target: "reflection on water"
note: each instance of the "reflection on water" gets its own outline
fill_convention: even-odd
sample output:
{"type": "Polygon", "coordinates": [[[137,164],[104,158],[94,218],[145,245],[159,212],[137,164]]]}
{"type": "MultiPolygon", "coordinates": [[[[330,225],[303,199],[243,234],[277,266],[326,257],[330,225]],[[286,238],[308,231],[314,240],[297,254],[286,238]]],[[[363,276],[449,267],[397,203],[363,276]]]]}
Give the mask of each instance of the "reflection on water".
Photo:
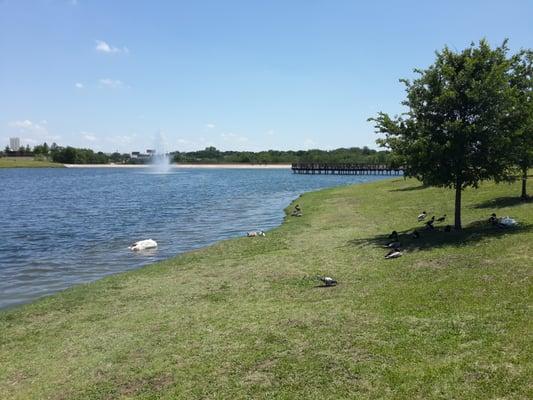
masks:
{"type": "Polygon", "coordinates": [[[3,212],[0,228],[0,307],[18,304],[58,291],[78,283],[88,282],[106,275],[139,267],[193,249],[205,246],[221,239],[243,235],[246,231],[271,229],[282,222],[284,208],[301,193],[326,187],[378,179],[371,176],[314,176],[294,175],[288,170],[172,170],[166,174],[154,174],[148,169],[0,169],[0,208],[3,212]],[[156,251],[133,252],[127,249],[132,242],[149,238],[156,240],[159,246],[156,251]]]}

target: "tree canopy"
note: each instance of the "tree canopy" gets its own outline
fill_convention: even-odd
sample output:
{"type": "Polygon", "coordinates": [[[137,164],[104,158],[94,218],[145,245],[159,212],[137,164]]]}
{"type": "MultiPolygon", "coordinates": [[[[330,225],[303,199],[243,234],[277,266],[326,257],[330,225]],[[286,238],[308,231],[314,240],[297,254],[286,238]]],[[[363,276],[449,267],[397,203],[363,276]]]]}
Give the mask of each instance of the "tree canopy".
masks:
{"type": "Polygon", "coordinates": [[[377,140],[379,144],[392,150],[404,165],[405,175],[417,178],[427,185],[456,188],[455,214],[455,229],[461,229],[461,191],[468,186],[476,187],[481,181],[489,179],[503,180],[510,176],[513,165],[511,157],[514,134],[517,128],[516,118],[518,99],[516,89],[511,83],[512,61],[508,56],[507,42],[494,49],[483,39],[478,45],[473,43],[463,51],[457,52],[446,47],[436,54],[435,62],[426,69],[414,69],[418,77],[412,81],[405,79],[400,80],[405,84],[407,96],[402,103],[408,110],[400,116],[391,117],[382,111],[373,119],[377,133],[385,133],[385,138],[377,140]]]}

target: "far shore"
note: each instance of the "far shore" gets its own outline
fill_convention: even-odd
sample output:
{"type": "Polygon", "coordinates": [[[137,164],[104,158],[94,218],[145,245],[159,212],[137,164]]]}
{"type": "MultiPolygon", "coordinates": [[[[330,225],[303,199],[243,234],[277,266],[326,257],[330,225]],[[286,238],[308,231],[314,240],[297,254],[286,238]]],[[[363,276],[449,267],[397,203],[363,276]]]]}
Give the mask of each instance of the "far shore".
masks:
{"type": "MultiPolygon", "coordinates": [[[[234,164],[170,164],[170,168],[178,168],[187,169],[191,168],[206,169],[291,169],[291,164],[238,164],[232,163],[234,164]]],[[[63,164],[68,168],[148,168],[153,167],[153,164],[63,164]]]]}

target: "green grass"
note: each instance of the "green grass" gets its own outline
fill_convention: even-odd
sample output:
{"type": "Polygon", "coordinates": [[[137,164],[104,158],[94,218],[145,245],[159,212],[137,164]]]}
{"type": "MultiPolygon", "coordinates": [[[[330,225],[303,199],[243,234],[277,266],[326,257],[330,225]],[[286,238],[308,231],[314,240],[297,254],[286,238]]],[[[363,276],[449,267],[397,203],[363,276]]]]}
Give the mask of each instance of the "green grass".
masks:
{"type": "Polygon", "coordinates": [[[62,164],[47,161],[37,160],[26,158],[9,157],[3,158],[0,157],[0,168],[47,168],[54,167],[54,168],[61,167],[65,166],[62,164]]]}
{"type": "Polygon", "coordinates": [[[0,313],[0,398],[5,399],[223,399],[402,399],[528,399],[533,397],[532,342],[532,206],[511,199],[519,194],[519,184],[507,185],[486,184],[464,193],[464,233],[423,233],[418,241],[404,241],[407,251],[400,259],[384,260],[383,237],[394,229],[402,232],[417,227],[416,217],[423,208],[431,214],[453,216],[453,191],[421,188],[416,181],[397,179],[370,184],[338,188],[306,194],[298,200],[305,216],[290,219],[265,237],[233,239],[142,269],[113,276],[48,297],[27,306],[0,313]],[[520,220],[520,229],[499,230],[480,223],[494,211],[520,220]],[[338,287],[318,288],[315,274],[329,274],[339,281],[338,287]]]}

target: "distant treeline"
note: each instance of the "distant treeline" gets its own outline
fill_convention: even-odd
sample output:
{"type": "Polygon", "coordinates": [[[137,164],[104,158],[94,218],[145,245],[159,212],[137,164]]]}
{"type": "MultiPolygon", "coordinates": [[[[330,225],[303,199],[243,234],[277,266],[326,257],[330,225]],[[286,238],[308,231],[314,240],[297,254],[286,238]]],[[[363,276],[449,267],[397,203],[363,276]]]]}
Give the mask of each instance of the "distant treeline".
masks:
{"type": "Polygon", "coordinates": [[[355,147],[351,148],[341,148],[333,150],[321,150],[315,149],[311,150],[285,151],[272,150],[256,152],[242,151],[221,151],[213,147],[208,147],[204,150],[189,152],[177,152],[171,153],[173,162],[182,163],[243,163],[266,164],[287,164],[301,162],[332,163],[354,163],[385,164],[389,162],[389,151],[376,151],[367,147],[359,148],[355,147]]]}
{"type": "MultiPolygon", "coordinates": [[[[236,163],[271,164],[288,164],[302,162],[325,163],[350,163],[387,164],[391,162],[389,151],[377,151],[366,147],[341,148],[333,150],[314,150],[284,151],[272,150],[256,152],[244,151],[221,151],[213,147],[208,147],[203,150],[187,152],[170,152],[171,162],[182,163],[208,163],[213,164],[236,163]]],[[[38,158],[45,158],[57,163],[70,164],[105,164],[109,163],[130,164],[136,164],[151,163],[150,156],[134,157],[126,153],[122,154],[117,152],[110,154],[94,151],[90,149],[70,147],[72,146],[62,147],[54,143],[50,146],[45,143],[32,148],[24,148],[24,153],[19,155],[34,155],[38,158]]],[[[3,155],[18,155],[6,148],[3,155]]]]}

